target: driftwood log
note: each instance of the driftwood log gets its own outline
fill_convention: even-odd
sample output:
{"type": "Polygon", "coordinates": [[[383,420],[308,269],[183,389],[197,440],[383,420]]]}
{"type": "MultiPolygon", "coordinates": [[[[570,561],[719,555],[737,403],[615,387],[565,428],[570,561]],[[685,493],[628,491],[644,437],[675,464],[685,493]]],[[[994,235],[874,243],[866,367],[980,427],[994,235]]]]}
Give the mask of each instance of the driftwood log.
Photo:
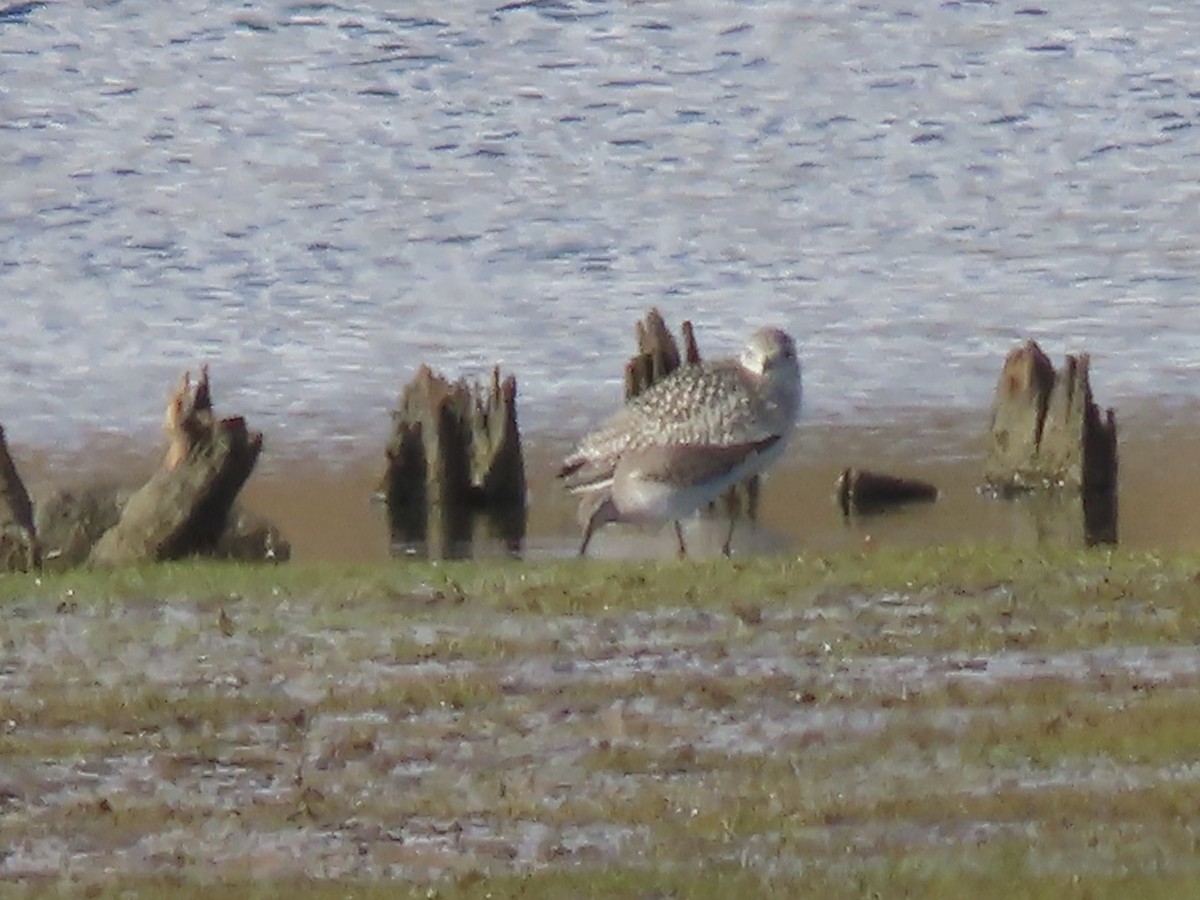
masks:
{"type": "MultiPolygon", "coordinates": [[[[625,397],[627,401],[663,379],[684,364],[690,365],[700,362],[701,356],[696,342],[692,323],[686,319],[681,326],[682,351],[667,327],[659,310],[655,308],[635,325],[637,352],[625,365],[625,397]]],[[[729,517],[736,519],[743,512],[750,521],[757,521],[760,492],[760,478],[756,475],[729,489],[720,501],[729,517]]]]}
{"type": "Polygon", "coordinates": [[[518,552],[526,529],[526,477],[516,409],[517,386],[513,375],[502,379],[496,367],[487,387],[464,380],[451,383],[423,365],[402,393],[393,417],[393,434],[386,448],[387,468],[380,490],[386,501],[393,546],[404,551],[414,548],[435,559],[469,555],[476,521],[481,519],[492,537],[500,540],[511,552],[518,552]]]}
{"type": "Polygon", "coordinates": [[[1059,490],[1079,495],[1082,508],[1087,543],[1116,542],[1118,453],[1115,414],[1110,407],[1103,416],[1094,401],[1089,380],[1089,356],[1067,356],[1065,368],[1058,372],[1036,342],[1030,340],[1007,355],[995,393],[984,476],[985,487],[999,496],[1010,497],[1032,491],[1059,490]]]}
{"type": "Polygon", "coordinates": [[[146,483],[129,497],[116,524],[106,531],[92,549],[88,561],[95,566],[110,567],[176,559],[194,555],[214,555],[226,527],[236,497],[255,465],[262,447],[262,434],[249,431],[242,417],[218,419],[213,411],[207,368],[202,368],[200,378],[193,386],[187,373],[169,399],[164,424],[169,446],[162,463],[146,483]]]}
{"type": "Polygon", "coordinates": [[[39,551],[31,501],[10,454],[2,427],[0,427],[0,571],[31,571],[39,566],[39,551]]]}
{"type": "Polygon", "coordinates": [[[938,489],[930,483],[917,479],[894,476],[855,468],[845,468],[838,478],[835,485],[837,502],[844,516],[875,513],[896,506],[914,502],[932,502],[938,499],[938,489]]]}

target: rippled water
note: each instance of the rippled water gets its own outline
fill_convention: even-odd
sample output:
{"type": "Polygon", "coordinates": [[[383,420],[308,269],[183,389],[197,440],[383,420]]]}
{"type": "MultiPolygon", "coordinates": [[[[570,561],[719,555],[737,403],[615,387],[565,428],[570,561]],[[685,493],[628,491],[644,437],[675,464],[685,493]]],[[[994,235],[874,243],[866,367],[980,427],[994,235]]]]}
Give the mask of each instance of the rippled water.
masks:
{"type": "Polygon", "coordinates": [[[398,390],[423,360],[452,375],[482,373],[495,361],[519,375],[525,426],[574,429],[613,403],[633,321],[652,305],[696,321],[703,350],[729,352],[760,322],[780,322],[800,337],[810,419],[871,419],[899,406],[978,407],[987,404],[1002,354],[1024,336],[1037,336],[1052,355],[1089,349],[1102,403],[1200,398],[1196,236],[1200,229],[1200,6],[1190,3],[992,3],[592,2],[277,4],[131,2],[21,3],[0,7],[0,419],[21,443],[70,444],[95,431],[135,431],[155,425],[167,388],[184,366],[211,362],[219,406],[290,442],[378,433],[398,390]]]}

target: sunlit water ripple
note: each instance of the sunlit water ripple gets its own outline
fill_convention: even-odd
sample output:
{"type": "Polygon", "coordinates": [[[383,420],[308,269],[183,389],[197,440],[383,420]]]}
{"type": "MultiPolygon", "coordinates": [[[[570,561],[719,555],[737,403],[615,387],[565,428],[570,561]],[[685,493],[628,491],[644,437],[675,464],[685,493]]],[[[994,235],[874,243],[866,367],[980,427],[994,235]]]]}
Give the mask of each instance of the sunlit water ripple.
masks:
{"type": "Polygon", "coordinates": [[[966,408],[986,406],[1003,352],[1030,335],[1052,352],[1091,351],[1094,383],[1104,403],[1200,398],[1198,312],[1200,6],[1189,3],[947,3],[635,2],[406,3],[272,5],[268,3],[18,3],[0,7],[0,322],[4,339],[0,415],[11,439],[42,446],[72,444],[95,432],[153,428],[168,387],[185,367],[211,362],[218,406],[291,443],[380,433],[398,390],[423,360],[451,375],[482,375],[496,362],[519,377],[525,427],[571,430],[592,422],[616,400],[633,321],[654,305],[673,323],[692,317],[707,353],[731,352],[758,323],[777,322],[797,333],[805,362],[807,417],[827,421],[871,419],[899,406],[966,408]]]}

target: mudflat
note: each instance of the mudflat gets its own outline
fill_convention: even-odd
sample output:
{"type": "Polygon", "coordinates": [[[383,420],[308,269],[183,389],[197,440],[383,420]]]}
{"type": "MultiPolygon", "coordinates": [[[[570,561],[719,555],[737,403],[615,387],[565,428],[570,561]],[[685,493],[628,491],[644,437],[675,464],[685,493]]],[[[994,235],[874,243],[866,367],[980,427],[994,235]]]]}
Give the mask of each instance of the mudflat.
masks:
{"type": "MultiPolygon", "coordinates": [[[[802,423],[783,460],[770,472],[763,494],[759,528],[738,530],[733,548],[738,555],[793,555],[855,549],[862,545],[929,547],[984,540],[1033,547],[1048,543],[1082,544],[1082,524],[1071,510],[1040,502],[998,502],[979,496],[987,412],[939,414],[897,411],[883,424],[802,423]],[[879,515],[845,521],[833,499],[835,479],[849,465],[933,481],[942,494],[936,503],[914,505],[879,515]]],[[[246,505],[276,522],[291,542],[298,562],[380,562],[392,555],[384,507],[371,499],[384,473],[383,442],[359,441],[340,447],[336,456],[277,441],[267,434],[263,456],[241,495],[246,505]]],[[[1119,544],[1129,550],[1200,550],[1200,419],[1186,411],[1148,409],[1119,423],[1119,544]]],[[[13,453],[35,500],[58,487],[105,479],[135,484],[146,478],[159,457],[156,435],[141,441],[111,437],[69,454],[48,454],[16,446],[13,453]]],[[[525,435],[530,504],[524,555],[528,560],[572,556],[579,540],[573,500],[553,479],[557,464],[572,442],[570,436],[525,435]]],[[[598,535],[590,552],[601,557],[669,557],[675,546],[670,528],[608,527],[598,535]]],[[[688,524],[690,545],[701,555],[717,553],[723,530],[699,519],[688,524]]],[[[503,548],[482,538],[474,550],[481,556],[503,555],[503,548]]]]}

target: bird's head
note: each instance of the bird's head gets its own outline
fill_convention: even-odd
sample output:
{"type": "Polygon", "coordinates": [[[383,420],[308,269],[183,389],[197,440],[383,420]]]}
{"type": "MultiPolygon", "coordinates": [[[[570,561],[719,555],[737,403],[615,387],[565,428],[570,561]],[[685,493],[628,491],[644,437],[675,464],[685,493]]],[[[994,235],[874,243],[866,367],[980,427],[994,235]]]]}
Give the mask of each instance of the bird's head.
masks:
{"type": "Polygon", "coordinates": [[[799,362],[794,342],[790,335],[781,329],[768,327],[760,329],[753,334],[742,351],[739,363],[748,371],[759,376],[770,374],[787,374],[793,371],[798,378],[799,370],[799,362]]]}
{"type": "Polygon", "coordinates": [[[801,403],[801,368],[794,341],[788,333],[778,328],[767,327],[760,329],[753,334],[742,351],[739,363],[754,378],[763,379],[772,402],[783,408],[798,411],[801,403]]]}

